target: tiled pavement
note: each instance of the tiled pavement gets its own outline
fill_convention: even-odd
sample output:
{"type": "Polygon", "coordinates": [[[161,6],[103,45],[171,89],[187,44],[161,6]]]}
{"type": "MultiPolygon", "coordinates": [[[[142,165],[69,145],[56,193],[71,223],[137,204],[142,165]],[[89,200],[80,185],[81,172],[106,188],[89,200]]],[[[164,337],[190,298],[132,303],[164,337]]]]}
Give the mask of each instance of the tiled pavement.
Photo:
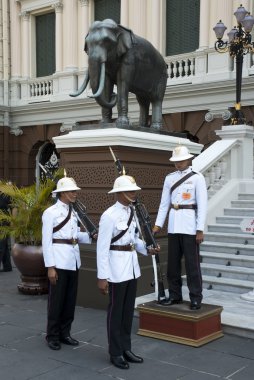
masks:
{"type": "Polygon", "coordinates": [[[45,380],[80,380],[126,379],[152,380],[156,379],[183,380],[210,380],[214,379],[239,380],[252,380],[254,376],[254,340],[226,334],[221,338],[198,348],[144,337],[136,335],[139,321],[138,317],[134,317],[132,342],[134,352],[138,353],[144,357],[144,364],[131,365],[129,370],[121,370],[114,367],[109,363],[107,351],[106,326],[106,311],[77,307],[75,320],[73,324],[72,335],[80,341],[80,345],[76,349],[64,345],[60,351],[51,351],[45,343],[46,306],[47,296],[29,296],[18,293],[16,286],[19,280],[19,275],[15,268],[13,272],[0,273],[0,380],[26,380],[30,379],[45,380]]]}

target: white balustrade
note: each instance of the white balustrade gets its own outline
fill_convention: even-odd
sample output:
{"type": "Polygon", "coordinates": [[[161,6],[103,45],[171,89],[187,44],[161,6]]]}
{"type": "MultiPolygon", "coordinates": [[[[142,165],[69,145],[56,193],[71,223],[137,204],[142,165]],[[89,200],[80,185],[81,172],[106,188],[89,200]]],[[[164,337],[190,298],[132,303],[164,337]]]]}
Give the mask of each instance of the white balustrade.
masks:
{"type": "Polygon", "coordinates": [[[38,81],[35,81],[31,83],[31,82],[29,83],[30,89],[30,96],[31,98],[38,97],[43,97],[51,95],[53,95],[53,81],[51,80],[42,80],[38,81]]]}

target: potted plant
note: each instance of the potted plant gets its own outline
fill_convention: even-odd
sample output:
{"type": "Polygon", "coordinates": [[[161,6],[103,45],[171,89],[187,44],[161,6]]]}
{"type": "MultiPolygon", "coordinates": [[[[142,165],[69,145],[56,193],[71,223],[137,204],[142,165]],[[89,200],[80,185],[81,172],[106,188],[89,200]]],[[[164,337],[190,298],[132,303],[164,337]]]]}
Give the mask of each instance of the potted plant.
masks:
{"type": "MultiPolygon", "coordinates": [[[[11,209],[6,213],[0,209],[0,239],[8,236],[12,237],[14,244],[12,250],[12,255],[14,263],[21,274],[21,282],[18,286],[19,291],[26,294],[42,294],[47,293],[47,274],[44,264],[41,245],[42,233],[42,214],[46,208],[53,204],[53,200],[51,194],[55,187],[55,181],[50,179],[46,179],[38,184],[34,184],[26,187],[19,188],[14,184],[7,182],[0,181],[0,192],[10,198],[11,204],[11,209]]],[[[55,178],[61,175],[58,170],[55,178]]]]}

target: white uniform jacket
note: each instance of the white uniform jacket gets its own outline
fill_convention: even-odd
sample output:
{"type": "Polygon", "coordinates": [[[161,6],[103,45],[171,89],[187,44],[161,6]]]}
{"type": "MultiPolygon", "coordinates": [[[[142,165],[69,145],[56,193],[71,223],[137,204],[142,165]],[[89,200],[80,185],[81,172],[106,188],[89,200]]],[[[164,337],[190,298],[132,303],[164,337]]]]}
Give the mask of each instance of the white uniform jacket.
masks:
{"type": "Polygon", "coordinates": [[[53,239],[77,239],[81,243],[92,243],[87,232],[80,232],[80,228],[78,227],[77,218],[74,212],[72,210],[70,220],[57,232],[53,233],[53,228],[57,226],[67,217],[69,210],[69,206],[59,200],[53,205],[45,210],[42,216],[43,227],[42,228],[42,244],[45,267],[55,267],[60,269],[75,270],[80,267],[81,263],[80,257],[80,253],[78,244],[74,245],[53,243],[53,239]]]}
{"type": "Polygon", "coordinates": [[[163,227],[165,220],[171,204],[197,204],[197,210],[187,209],[182,209],[176,210],[171,207],[169,214],[168,229],[168,233],[175,233],[195,235],[197,230],[204,231],[204,228],[207,210],[207,192],[205,180],[202,174],[200,173],[195,174],[186,180],[170,194],[170,190],[174,183],[175,183],[191,171],[190,167],[183,171],[177,171],[166,176],[164,183],[161,200],[155,225],[163,227]]]}
{"type": "Polygon", "coordinates": [[[139,234],[136,230],[136,222],[134,216],[127,231],[120,239],[113,243],[115,245],[123,245],[134,244],[135,248],[133,251],[122,251],[110,250],[111,240],[114,236],[118,235],[121,231],[126,229],[130,214],[130,208],[123,205],[119,201],[109,208],[102,214],[99,225],[99,230],[97,244],[97,277],[100,279],[106,279],[110,282],[117,283],[140,277],[140,269],[137,255],[137,251],[147,256],[147,251],[144,242],[139,238],[139,234]]]}

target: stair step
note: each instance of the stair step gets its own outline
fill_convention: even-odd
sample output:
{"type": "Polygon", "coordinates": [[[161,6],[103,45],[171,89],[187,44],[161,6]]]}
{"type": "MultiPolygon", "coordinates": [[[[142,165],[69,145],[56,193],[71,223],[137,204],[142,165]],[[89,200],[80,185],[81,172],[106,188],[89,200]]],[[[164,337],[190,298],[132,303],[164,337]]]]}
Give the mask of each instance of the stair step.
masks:
{"type": "Polygon", "coordinates": [[[253,204],[254,200],[250,199],[252,200],[237,200],[231,201],[231,204],[233,208],[253,208],[253,204]]]}
{"type": "Polygon", "coordinates": [[[204,241],[200,246],[200,251],[221,252],[225,253],[229,253],[233,255],[253,255],[254,249],[254,245],[248,244],[250,245],[247,245],[232,243],[218,242],[220,243],[209,241],[204,241]]]}
{"type": "Polygon", "coordinates": [[[247,216],[243,217],[239,216],[235,216],[231,215],[233,216],[224,216],[216,217],[216,222],[220,224],[229,224],[240,225],[243,219],[249,219],[249,217],[247,216]]]}
{"type": "Polygon", "coordinates": [[[205,241],[208,242],[212,241],[226,243],[232,243],[247,245],[249,244],[254,245],[254,235],[250,234],[243,233],[235,234],[223,232],[224,233],[216,232],[207,232],[205,235],[205,241]]]}
{"type": "Polygon", "coordinates": [[[219,278],[230,278],[242,280],[247,281],[254,281],[254,268],[248,268],[233,266],[225,266],[216,264],[212,264],[202,263],[201,266],[202,271],[202,275],[213,276],[219,278]]]}
{"type": "Polygon", "coordinates": [[[202,261],[202,265],[204,263],[223,265],[228,266],[245,267],[250,268],[254,268],[254,256],[248,255],[233,255],[229,253],[213,252],[205,251],[201,251],[200,253],[202,261]]]}
{"type": "MultiPolygon", "coordinates": [[[[229,292],[232,292],[240,294],[253,290],[254,286],[254,281],[248,281],[230,278],[225,278],[221,277],[219,278],[214,276],[210,276],[204,275],[203,277],[202,275],[203,284],[203,288],[206,289],[221,290],[229,292]]],[[[183,282],[185,286],[186,284],[186,276],[183,276],[183,282]]]]}
{"type": "Polygon", "coordinates": [[[254,202],[254,193],[239,193],[238,195],[238,199],[241,200],[253,200],[254,202]]]}
{"type": "Polygon", "coordinates": [[[237,208],[233,207],[231,208],[225,208],[224,211],[224,215],[227,216],[231,215],[232,216],[240,216],[245,217],[250,216],[248,217],[253,217],[254,213],[254,208],[237,208]]]}
{"type": "Polygon", "coordinates": [[[229,233],[243,233],[239,225],[227,224],[221,224],[217,223],[219,224],[212,224],[208,225],[208,232],[212,232],[229,233]]]}

